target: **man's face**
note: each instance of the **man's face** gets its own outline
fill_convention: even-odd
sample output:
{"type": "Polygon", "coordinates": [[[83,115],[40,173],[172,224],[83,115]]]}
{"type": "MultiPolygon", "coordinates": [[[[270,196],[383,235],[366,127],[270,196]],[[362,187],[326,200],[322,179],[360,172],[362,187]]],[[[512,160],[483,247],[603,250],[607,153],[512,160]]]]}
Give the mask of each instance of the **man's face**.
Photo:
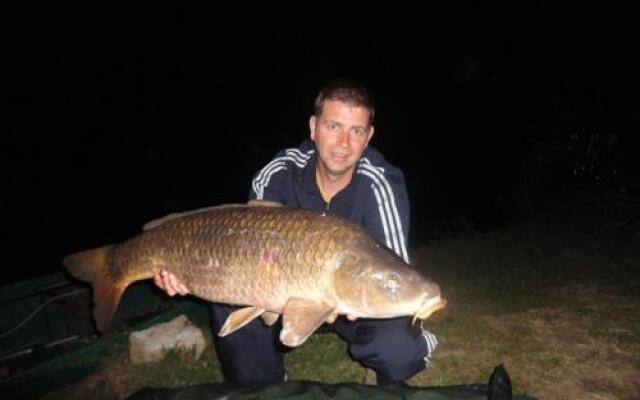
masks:
{"type": "Polygon", "coordinates": [[[324,103],[322,114],[318,117],[314,116],[310,117],[310,137],[315,142],[322,168],[328,173],[337,177],[352,172],[355,165],[361,156],[373,134],[374,129],[369,124],[369,112],[365,107],[352,105],[338,100],[329,100],[324,103]]]}

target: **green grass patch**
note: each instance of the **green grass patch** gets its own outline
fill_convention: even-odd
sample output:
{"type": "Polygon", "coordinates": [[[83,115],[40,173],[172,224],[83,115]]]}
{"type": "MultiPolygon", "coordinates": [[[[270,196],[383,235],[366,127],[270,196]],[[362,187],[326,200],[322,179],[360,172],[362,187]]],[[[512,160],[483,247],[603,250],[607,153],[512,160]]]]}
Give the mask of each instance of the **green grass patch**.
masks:
{"type": "Polygon", "coordinates": [[[365,372],[364,368],[350,358],[347,352],[347,344],[333,333],[313,335],[301,346],[288,352],[285,357],[285,363],[290,379],[295,380],[304,380],[319,381],[331,383],[350,382],[361,382],[365,372]]]}

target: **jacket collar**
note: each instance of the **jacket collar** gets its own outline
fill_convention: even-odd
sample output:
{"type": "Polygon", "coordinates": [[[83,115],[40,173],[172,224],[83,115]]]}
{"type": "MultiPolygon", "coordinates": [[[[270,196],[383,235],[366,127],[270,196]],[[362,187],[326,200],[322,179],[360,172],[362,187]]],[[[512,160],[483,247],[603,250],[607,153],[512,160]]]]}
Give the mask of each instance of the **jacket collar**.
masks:
{"type": "Polygon", "coordinates": [[[318,157],[317,150],[312,154],[307,165],[302,171],[302,187],[305,193],[312,194],[322,197],[319,189],[316,182],[315,175],[318,157]]]}

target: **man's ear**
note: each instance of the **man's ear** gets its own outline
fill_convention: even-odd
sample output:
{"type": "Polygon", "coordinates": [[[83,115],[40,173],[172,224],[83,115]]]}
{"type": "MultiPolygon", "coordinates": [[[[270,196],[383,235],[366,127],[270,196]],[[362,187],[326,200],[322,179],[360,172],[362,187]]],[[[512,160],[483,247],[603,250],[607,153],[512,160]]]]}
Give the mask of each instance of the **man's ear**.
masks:
{"type": "Polygon", "coordinates": [[[368,137],[366,142],[365,147],[368,146],[369,142],[373,136],[375,130],[373,124],[370,128],[370,133],[369,131],[368,137]]]}
{"type": "Polygon", "coordinates": [[[312,115],[309,120],[310,137],[312,141],[315,141],[316,120],[316,119],[315,115],[312,115]]]}

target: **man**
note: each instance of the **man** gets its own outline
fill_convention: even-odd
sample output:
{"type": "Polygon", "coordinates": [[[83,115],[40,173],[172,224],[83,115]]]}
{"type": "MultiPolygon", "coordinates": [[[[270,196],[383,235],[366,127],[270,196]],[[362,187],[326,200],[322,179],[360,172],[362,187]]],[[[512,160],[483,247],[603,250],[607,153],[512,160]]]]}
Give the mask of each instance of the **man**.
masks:
{"type": "MultiPolygon", "coordinates": [[[[409,202],[402,172],[387,162],[379,152],[368,145],[373,135],[375,108],[372,97],[364,85],[349,81],[333,81],[323,88],[316,98],[314,115],[309,118],[310,137],[297,148],[283,150],[254,177],[250,194],[252,199],[277,201],[287,206],[335,214],[361,225],[380,243],[388,247],[408,262],[407,245],[409,222],[409,202]]],[[[420,323],[412,326],[408,318],[357,320],[349,316],[337,318],[330,328],[349,344],[349,351],[353,358],[376,372],[378,384],[401,383],[426,367],[437,344],[435,336],[421,328],[420,323]]],[[[214,340],[225,378],[228,382],[276,382],[285,379],[284,367],[274,331],[256,319],[242,329],[223,338],[215,336],[214,340]]],[[[186,294],[188,290],[169,274],[163,273],[156,276],[156,284],[172,295],[176,293],[186,294]]],[[[214,333],[218,331],[235,307],[216,304],[211,306],[214,333]]]]}

